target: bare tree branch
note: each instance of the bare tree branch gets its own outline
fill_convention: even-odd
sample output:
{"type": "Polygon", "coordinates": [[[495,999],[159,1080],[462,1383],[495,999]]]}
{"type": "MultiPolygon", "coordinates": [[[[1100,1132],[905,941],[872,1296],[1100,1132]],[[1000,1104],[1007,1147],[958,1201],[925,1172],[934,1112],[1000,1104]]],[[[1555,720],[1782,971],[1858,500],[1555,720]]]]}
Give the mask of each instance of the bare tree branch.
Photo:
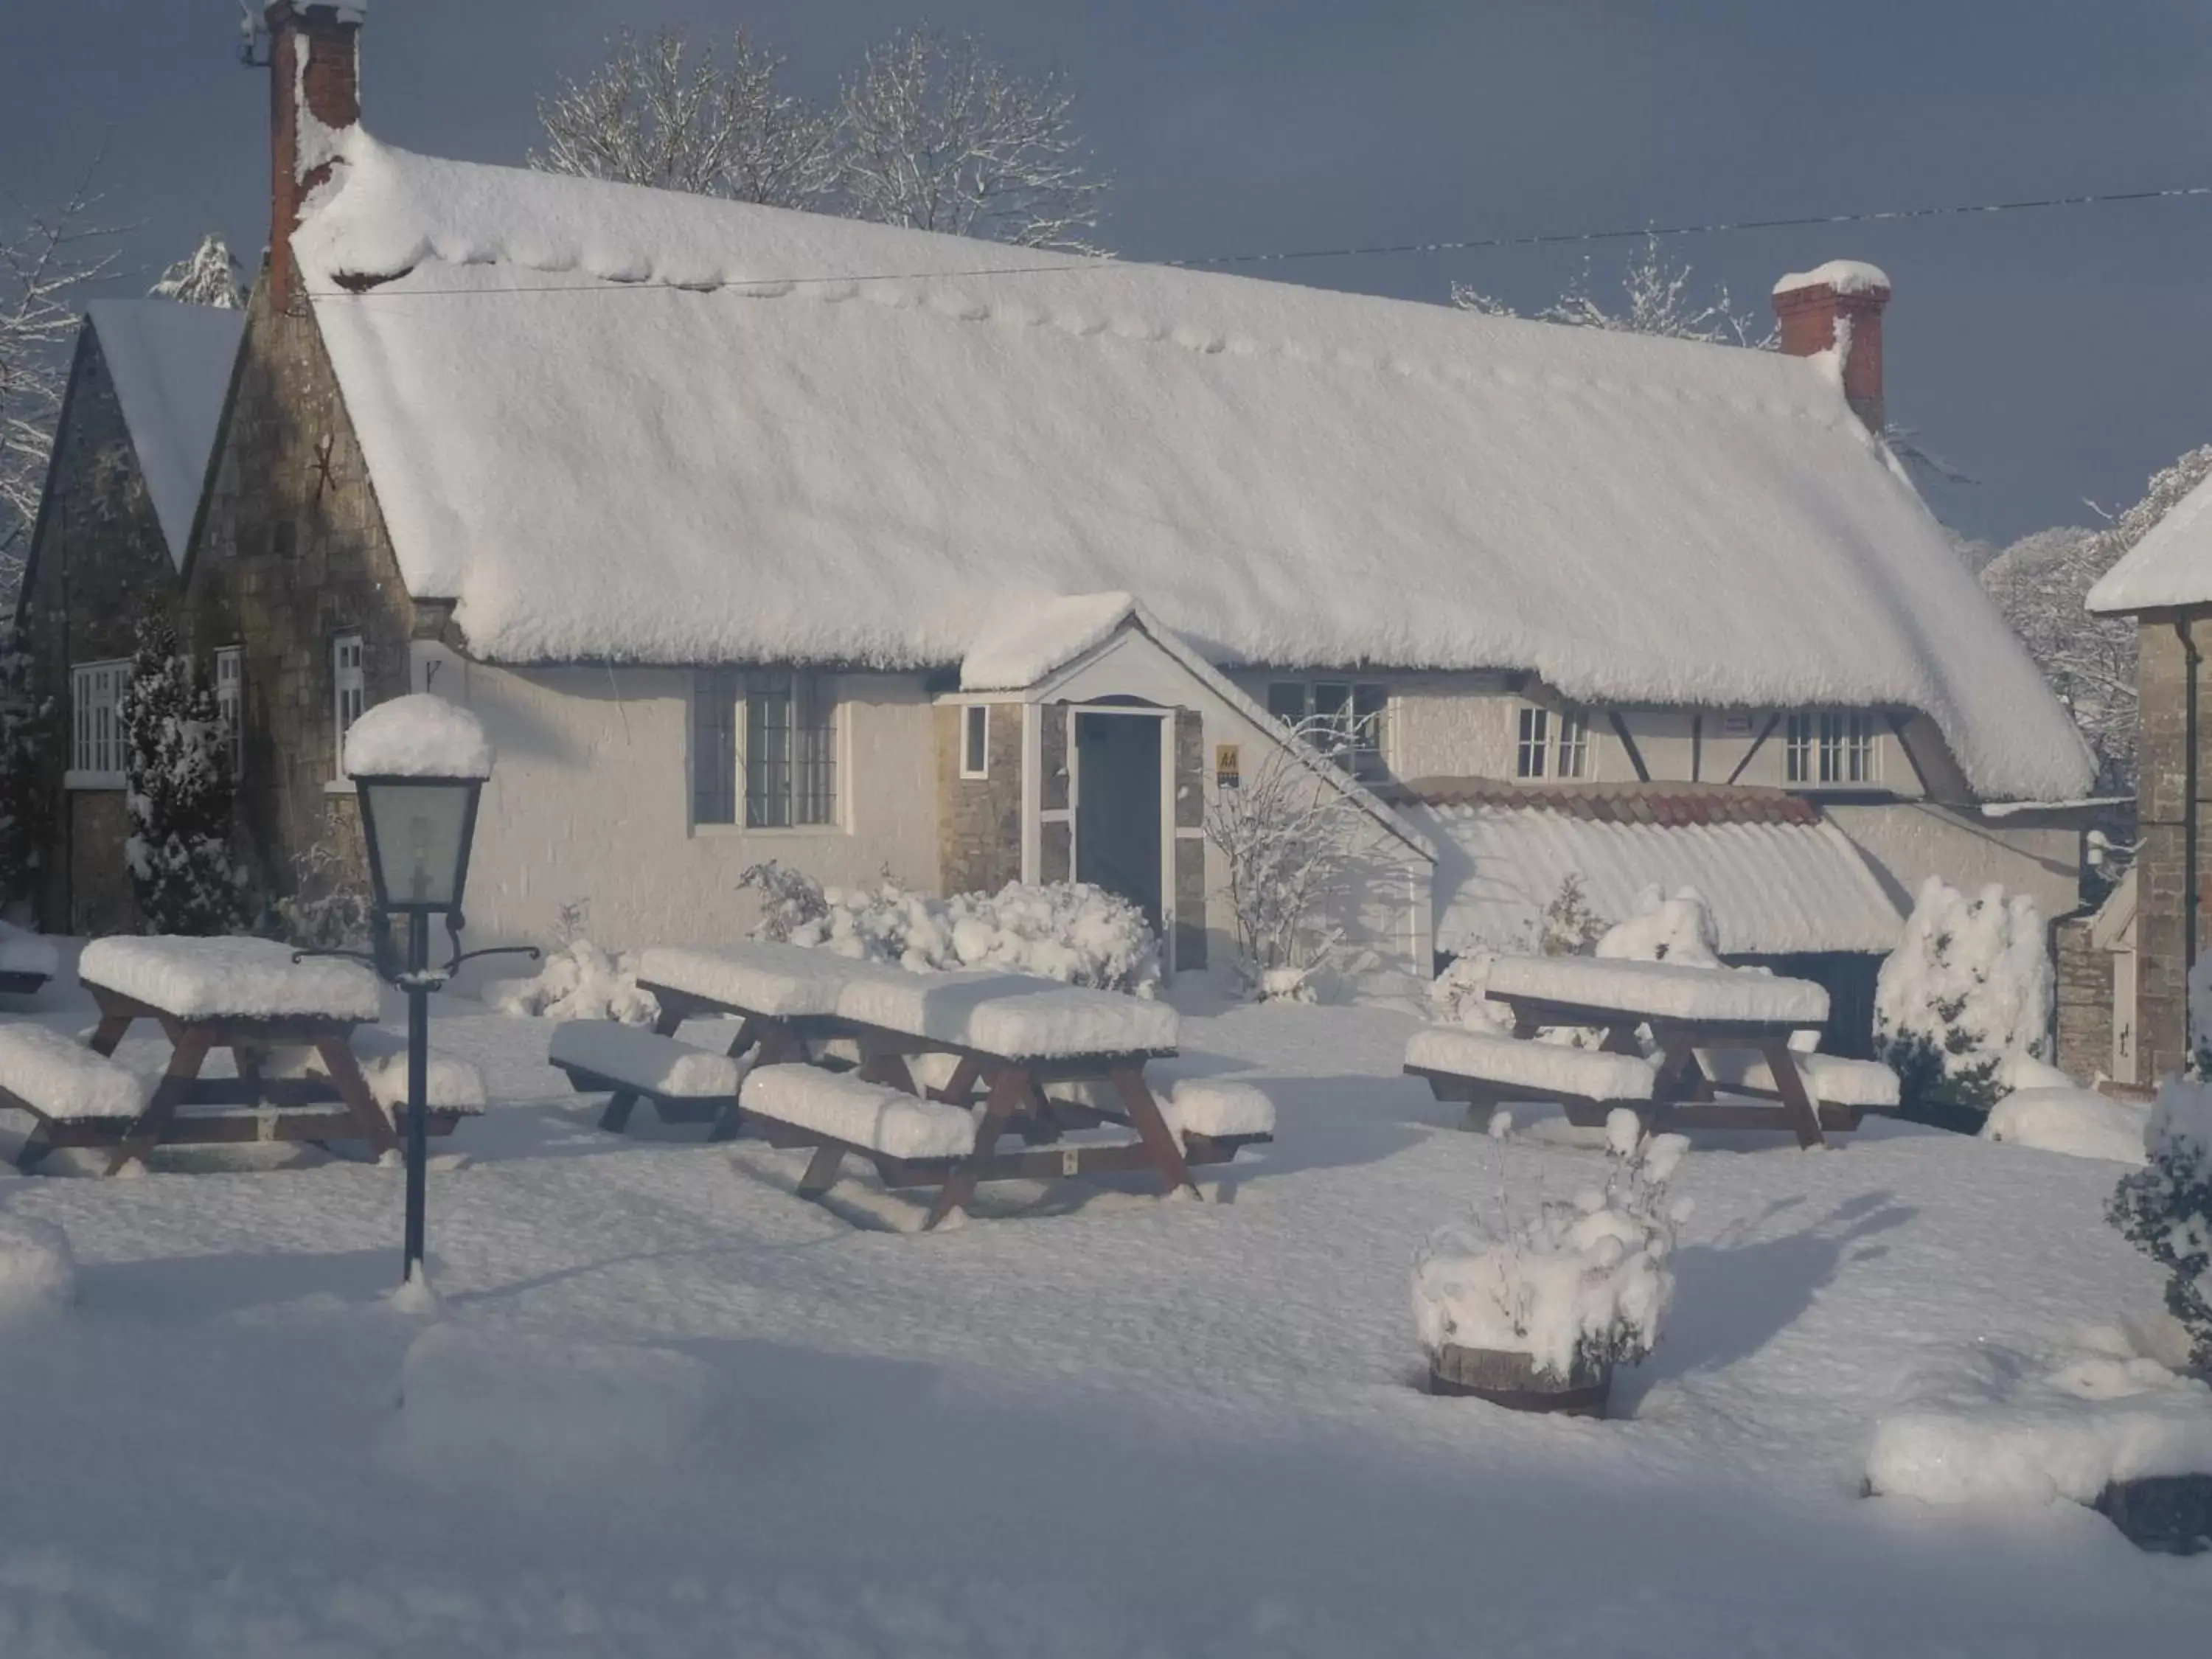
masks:
{"type": "Polygon", "coordinates": [[[1090,175],[1073,120],[1075,94],[1056,70],[1030,84],[985,58],[977,41],[914,27],[868,51],[859,75],[844,84],[839,103],[840,188],[848,210],[856,217],[962,235],[981,235],[1030,247],[1091,251],[1085,235],[1095,227],[1106,181],[1090,175]]]}
{"type": "Polygon", "coordinates": [[[100,158],[97,156],[64,203],[50,211],[28,216],[20,233],[0,243],[0,599],[12,608],[38,506],[69,372],[69,349],[78,326],[81,290],[111,273],[118,255],[99,246],[113,230],[88,222],[100,200],[91,187],[100,158]]]}
{"type": "Polygon", "coordinates": [[[579,81],[565,80],[537,106],[548,148],[529,156],[532,166],[546,170],[787,207],[817,205],[836,179],[830,122],[802,100],[776,88],[783,62],[738,29],[724,59],[709,46],[694,49],[681,31],[664,30],[645,38],[624,33],[612,43],[607,61],[579,81]]]}
{"type": "Polygon", "coordinates": [[[149,297],[163,298],[221,309],[236,309],[243,303],[242,269],[219,230],[206,233],[192,253],[168,266],[149,290],[149,297]]]}
{"type": "MultiPolygon", "coordinates": [[[[1555,301],[1534,314],[1537,319],[1577,326],[1681,338],[1716,343],[1771,349],[1778,342],[1772,326],[1735,305],[1724,284],[1702,295],[1692,287],[1693,267],[1671,262],[1659,237],[1650,234],[1624,269],[1618,304],[1601,298],[1593,290],[1589,263],[1555,301]]],[[[1506,303],[1468,285],[1454,283],[1451,301],[1460,308],[1492,315],[1517,315],[1506,303]]]]}

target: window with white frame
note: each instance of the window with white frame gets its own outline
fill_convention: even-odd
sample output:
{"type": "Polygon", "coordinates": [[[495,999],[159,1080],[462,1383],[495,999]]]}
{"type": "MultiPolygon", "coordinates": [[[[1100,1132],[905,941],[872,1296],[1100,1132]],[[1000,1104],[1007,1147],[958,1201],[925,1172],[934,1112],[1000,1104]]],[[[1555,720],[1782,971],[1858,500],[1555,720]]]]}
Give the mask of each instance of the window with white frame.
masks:
{"type": "Polygon", "coordinates": [[[345,735],[364,711],[366,703],[363,636],[355,632],[335,636],[332,641],[334,764],[335,775],[341,780],[346,777],[343,754],[345,735]]]}
{"type": "Polygon", "coordinates": [[[218,715],[223,729],[233,781],[242,776],[244,745],[243,647],[219,647],[215,654],[215,696],[218,715]]]}
{"type": "Polygon", "coordinates": [[[963,711],[961,763],[960,775],[963,779],[979,780],[987,778],[988,774],[989,706],[982,704],[966,705],[963,711]]]}
{"type": "Polygon", "coordinates": [[[120,785],[125,769],[125,746],[120,714],[120,702],[132,675],[129,659],[75,665],[71,671],[71,743],[70,770],[75,781],[87,786],[120,785]]]}
{"type": "Polygon", "coordinates": [[[1550,711],[1541,707],[1524,706],[1519,710],[1516,738],[1515,776],[1522,779],[1542,779],[1549,774],[1551,724],[1550,711]]]}
{"type": "Polygon", "coordinates": [[[835,703],[817,676],[803,672],[702,670],[695,678],[693,709],[692,812],[694,823],[772,829],[832,826],[838,822],[837,738],[835,703]]]}
{"type": "Polygon", "coordinates": [[[1566,708],[1558,712],[1554,775],[1561,779],[1582,779],[1589,774],[1589,714],[1584,709],[1566,708]]]}
{"type": "Polygon", "coordinates": [[[1519,779],[1539,780],[1551,777],[1564,780],[1580,780],[1590,776],[1592,763],[1589,710],[1571,707],[1555,710],[1534,705],[1523,705],[1518,712],[1516,744],[1515,775],[1519,779]]]}
{"type": "Polygon", "coordinates": [[[1267,687],[1267,710],[1278,720],[1304,731],[1314,745],[1359,777],[1376,777],[1385,771],[1384,732],[1389,704],[1388,687],[1381,684],[1333,679],[1273,682],[1267,687]]]}
{"type": "Polygon", "coordinates": [[[1792,714],[1788,717],[1784,744],[1786,782],[1797,785],[1832,786],[1872,785],[1879,781],[1879,753],[1875,716],[1865,713],[1824,711],[1792,714]]]}

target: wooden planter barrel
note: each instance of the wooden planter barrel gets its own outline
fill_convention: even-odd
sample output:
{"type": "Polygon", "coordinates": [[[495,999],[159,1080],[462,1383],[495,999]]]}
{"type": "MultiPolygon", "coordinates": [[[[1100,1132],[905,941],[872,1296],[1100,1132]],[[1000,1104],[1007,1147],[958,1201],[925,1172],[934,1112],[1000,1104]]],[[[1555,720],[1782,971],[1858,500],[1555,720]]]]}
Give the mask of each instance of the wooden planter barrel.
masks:
{"type": "Polygon", "coordinates": [[[1601,1418],[1605,1415],[1612,1367],[1577,1361],[1565,1378],[1538,1369],[1526,1353],[1445,1346],[1431,1356],[1430,1388],[1434,1394],[1476,1397],[1510,1409],[1601,1418]]]}

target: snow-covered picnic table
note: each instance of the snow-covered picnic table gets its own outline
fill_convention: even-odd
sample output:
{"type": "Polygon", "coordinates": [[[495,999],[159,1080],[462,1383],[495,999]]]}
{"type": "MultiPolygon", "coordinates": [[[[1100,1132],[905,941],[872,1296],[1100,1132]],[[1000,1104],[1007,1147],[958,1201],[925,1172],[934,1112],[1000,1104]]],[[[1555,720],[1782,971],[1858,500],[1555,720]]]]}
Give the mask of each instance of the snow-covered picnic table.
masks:
{"type": "MultiPolygon", "coordinates": [[[[17,1162],[24,1168],[60,1146],[111,1147],[110,1175],[161,1145],[283,1139],[361,1139],[379,1154],[397,1146],[392,1123],[356,1058],[356,1028],[373,1025],[380,1012],[380,983],[365,967],[328,957],[295,962],[292,947],[264,939],[114,938],[95,940],[83,950],[78,975],[101,1016],[85,1045],[27,1024],[0,1027],[0,1091],[37,1121],[17,1162]],[[112,1059],[125,1035],[140,1019],[156,1023],[172,1043],[167,1067],[152,1085],[112,1059]],[[205,1060],[217,1048],[231,1050],[235,1077],[201,1078],[205,1060]],[[287,1064],[285,1054],[312,1050],[315,1065],[287,1064]]],[[[472,1098],[432,1104],[428,1127],[442,1133],[481,1102],[480,1084],[472,1098]]],[[[388,1059],[371,1043],[373,1065],[388,1059]]]]}
{"type": "Polygon", "coordinates": [[[0,992],[26,995],[39,991],[58,970],[58,953],[52,941],[0,921],[0,992]]]}
{"type": "Polygon", "coordinates": [[[1657,1127],[1733,1129],[1789,1129],[1806,1146],[1825,1144],[1824,1129],[1856,1130],[1865,1111],[1893,1109],[1899,1099],[1895,1075],[1877,1063],[1793,1050],[1792,1036],[1821,1028],[1829,1015],[1828,993],[1817,983],[1726,967],[1584,957],[1504,957],[1492,963],[1485,992],[1514,1015],[1512,1037],[1448,1028],[1418,1032],[1408,1046],[1405,1070],[1428,1080],[1437,1097],[1479,1105],[1529,1100],[1558,1102],[1575,1124],[1600,1127],[1610,1110],[1626,1105],[1657,1127]],[[1595,1052],[1537,1040],[1543,1031],[1593,1030],[1601,1034],[1595,1052]],[[1775,1104],[1722,1103],[1716,1085],[1732,1095],[1757,1097],[1775,1104]]]}
{"type": "MultiPolygon", "coordinates": [[[[801,1191],[824,1191],[847,1154],[872,1160],[888,1187],[938,1187],[929,1225],[968,1202],[979,1182],[1011,1178],[1056,1179],[1112,1170],[1154,1170],[1166,1192],[1192,1187],[1189,1165],[1223,1162],[1271,1133],[1248,1114],[1218,1122],[1196,1114],[1170,1122],[1144,1078],[1146,1064],[1176,1053],[1178,1017],[1164,1004],[992,969],[926,975],[805,947],[750,941],[717,947],[648,949],[639,960],[638,980],[660,1005],[656,1035],[671,1041],[687,1018],[736,1015],[742,1024],[728,1054],[748,1058],[751,1069],[719,1116],[714,1133],[725,1138],[750,1121],[776,1143],[817,1149],[801,1191]],[[874,1095],[817,1085],[801,1074],[770,1079],[765,1068],[809,1062],[830,1044],[848,1049],[857,1064],[846,1082],[873,1087],[874,1095]],[[1069,1137],[1109,1127],[1133,1132],[1135,1139],[1070,1140],[1069,1137]],[[945,1079],[934,1089],[916,1086],[916,1064],[945,1079]],[[1025,1150],[1001,1154],[996,1146],[1007,1133],[1018,1133],[1025,1150]]],[[[619,1133],[639,1096],[686,1116],[695,1110],[690,1098],[641,1077],[638,1085],[573,1051],[562,1063],[580,1085],[593,1079],[611,1094],[602,1126],[619,1133]]]]}

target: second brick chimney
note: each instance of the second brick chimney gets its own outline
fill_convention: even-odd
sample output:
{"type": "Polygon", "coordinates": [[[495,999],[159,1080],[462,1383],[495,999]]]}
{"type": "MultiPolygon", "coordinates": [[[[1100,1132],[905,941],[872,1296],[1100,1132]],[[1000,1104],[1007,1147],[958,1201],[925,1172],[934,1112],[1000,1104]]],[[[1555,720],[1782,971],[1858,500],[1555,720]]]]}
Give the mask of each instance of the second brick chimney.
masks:
{"type": "Polygon", "coordinates": [[[306,197],[331,174],[330,138],[335,132],[356,124],[360,117],[358,40],[368,0],[267,0],[263,10],[270,38],[272,185],[269,266],[271,303],[280,311],[297,310],[300,298],[289,240],[306,197]]]}
{"type": "Polygon", "coordinates": [[[1892,292],[1889,279],[1879,268],[1858,261],[1832,260],[1809,271],[1785,276],[1775,286],[1771,301],[1779,322],[1780,349],[1788,355],[1811,356],[1835,350],[1847,401],[1870,430],[1880,435],[1885,426],[1881,318],[1892,292]]]}

